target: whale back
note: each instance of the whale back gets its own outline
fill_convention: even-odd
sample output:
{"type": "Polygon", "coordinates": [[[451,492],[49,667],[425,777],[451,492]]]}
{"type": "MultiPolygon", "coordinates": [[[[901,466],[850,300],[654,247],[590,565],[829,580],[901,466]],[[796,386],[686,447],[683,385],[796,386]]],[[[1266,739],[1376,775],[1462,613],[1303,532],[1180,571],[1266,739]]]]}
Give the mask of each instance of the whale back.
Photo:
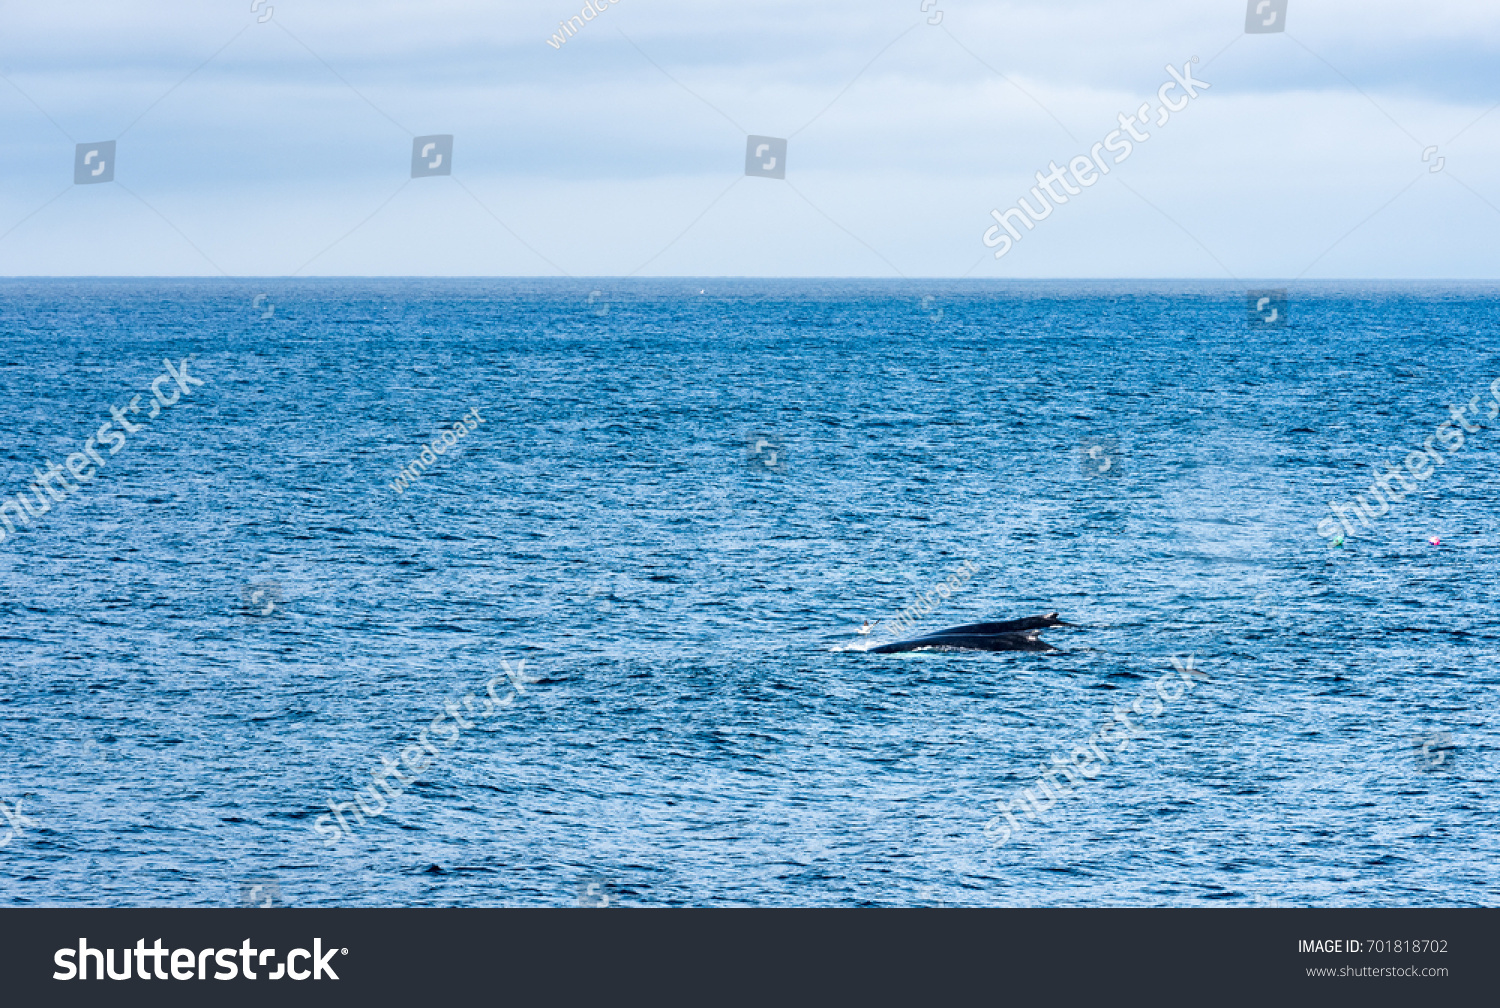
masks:
{"type": "Polygon", "coordinates": [[[948,647],[989,651],[1053,651],[1058,649],[1038,638],[1039,631],[1045,627],[1073,625],[1061,620],[1057,611],[1043,615],[1010,620],[954,626],[915,637],[867,649],[867,653],[898,653],[930,648],[948,647]]]}
{"type": "Polygon", "coordinates": [[[989,651],[1050,651],[1058,649],[1038,638],[1039,628],[1026,631],[981,634],[971,633],[940,633],[892,643],[868,649],[870,653],[896,653],[913,651],[926,648],[948,647],[989,651]]]}
{"type": "Polygon", "coordinates": [[[1060,613],[1054,612],[1041,616],[1035,616],[1006,621],[969,624],[951,627],[921,635],[922,637],[957,634],[989,634],[1021,632],[1055,626],[1071,626],[1058,618],[1060,613]]]}

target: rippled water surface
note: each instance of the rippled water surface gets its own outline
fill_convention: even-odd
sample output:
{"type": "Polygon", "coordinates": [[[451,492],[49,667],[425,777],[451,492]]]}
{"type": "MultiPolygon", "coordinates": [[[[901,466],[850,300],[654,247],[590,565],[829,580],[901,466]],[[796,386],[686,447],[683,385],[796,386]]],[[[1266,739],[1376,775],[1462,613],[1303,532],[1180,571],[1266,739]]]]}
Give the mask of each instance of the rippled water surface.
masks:
{"type": "Polygon", "coordinates": [[[87,482],[0,544],[2,902],[9,905],[226,905],[252,898],[308,905],[1492,905],[1497,902],[1497,419],[1483,416],[1499,366],[1495,285],[1306,285],[1290,291],[1287,327],[1250,326],[1243,288],[1217,284],[691,281],[97,281],[0,281],[1,492],[10,498],[71,453],[182,357],[205,384],[145,421],[87,482]],[[859,623],[893,618],[968,560],[978,571],[918,623],[924,628],[1058,611],[1077,627],[1044,631],[1057,652],[866,654],[859,623]],[[1330,503],[1368,492],[1372,463],[1398,463],[1475,395],[1479,426],[1414,491],[1337,547],[1315,532],[1330,503]],[[1112,714],[1141,700],[1140,739],[1002,846],[984,826],[1112,714]],[[380,813],[337,840],[328,803],[349,801],[386,759],[423,759],[422,731],[438,757],[380,813]],[[400,494],[395,473],[472,408],[482,420],[400,494]],[[1156,699],[1174,654],[1210,677],[1168,703],[1156,699]],[[521,693],[504,676],[525,659],[521,693]]]}

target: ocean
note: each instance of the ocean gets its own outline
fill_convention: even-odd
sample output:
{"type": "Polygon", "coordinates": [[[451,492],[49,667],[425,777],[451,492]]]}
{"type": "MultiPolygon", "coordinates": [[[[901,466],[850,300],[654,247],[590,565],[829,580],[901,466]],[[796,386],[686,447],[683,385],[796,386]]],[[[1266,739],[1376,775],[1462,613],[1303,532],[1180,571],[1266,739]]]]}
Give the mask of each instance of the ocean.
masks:
{"type": "Polygon", "coordinates": [[[1497,894],[1497,418],[1496,283],[1297,283],[1265,305],[1234,283],[813,280],[13,279],[0,281],[2,701],[0,705],[0,903],[12,906],[1494,906],[1497,894]],[[865,652],[905,610],[922,629],[1056,612],[1071,625],[1041,631],[1056,652],[865,652]],[[1375,505],[1371,465],[1405,465],[1409,475],[1375,505]],[[1130,726],[1121,744],[1081,755],[1109,722],[1130,726]]]}

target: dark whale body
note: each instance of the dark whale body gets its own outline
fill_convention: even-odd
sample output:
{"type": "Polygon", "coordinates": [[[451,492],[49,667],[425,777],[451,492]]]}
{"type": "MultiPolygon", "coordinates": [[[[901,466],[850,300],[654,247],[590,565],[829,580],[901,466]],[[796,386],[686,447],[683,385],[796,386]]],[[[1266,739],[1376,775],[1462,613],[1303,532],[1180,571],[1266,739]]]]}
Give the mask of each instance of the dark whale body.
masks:
{"type": "Polygon", "coordinates": [[[985,634],[1014,633],[1040,629],[1055,626],[1073,626],[1059,619],[1059,613],[1055,612],[1042,616],[1028,617],[1009,621],[969,624],[947,628],[924,636],[963,634],[985,634]]]}
{"type": "Polygon", "coordinates": [[[991,651],[1050,651],[1058,649],[1038,638],[1036,630],[1022,633],[931,635],[926,637],[892,643],[868,649],[868,653],[886,654],[913,651],[932,648],[952,648],[991,651]]]}
{"type": "Polygon", "coordinates": [[[991,651],[1050,651],[1058,649],[1037,637],[1041,628],[1053,626],[1070,626],[1058,618],[1055,612],[1044,616],[1030,617],[1008,621],[960,625],[915,638],[891,643],[868,649],[868,653],[898,653],[930,648],[952,648],[991,651]]]}

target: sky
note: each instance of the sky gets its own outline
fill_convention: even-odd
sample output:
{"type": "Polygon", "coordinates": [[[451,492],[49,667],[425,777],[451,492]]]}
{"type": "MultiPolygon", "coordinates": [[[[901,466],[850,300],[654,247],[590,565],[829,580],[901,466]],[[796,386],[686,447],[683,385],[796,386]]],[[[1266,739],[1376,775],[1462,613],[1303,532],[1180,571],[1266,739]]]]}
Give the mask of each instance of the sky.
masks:
{"type": "Polygon", "coordinates": [[[377,2],[285,0],[5,3],[0,14],[0,275],[1167,278],[1279,281],[1352,278],[1495,278],[1500,254],[1500,5],[1486,0],[1265,0],[1285,30],[1246,33],[1248,0],[819,0],[616,0],[549,45],[589,0],[377,2]],[[1169,65],[1208,84],[1157,126],[1125,156],[1021,235],[996,259],[995,211],[1016,206],[1051,166],[1088,153],[1145,102],[1154,123],[1169,65]],[[413,138],[452,134],[451,174],[412,177],[413,138]],[[115,140],[112,182],[74,184],[76,146],[115,140]],[[784,179],[746,174],[748,135],[785,139],[784,179]]]}

